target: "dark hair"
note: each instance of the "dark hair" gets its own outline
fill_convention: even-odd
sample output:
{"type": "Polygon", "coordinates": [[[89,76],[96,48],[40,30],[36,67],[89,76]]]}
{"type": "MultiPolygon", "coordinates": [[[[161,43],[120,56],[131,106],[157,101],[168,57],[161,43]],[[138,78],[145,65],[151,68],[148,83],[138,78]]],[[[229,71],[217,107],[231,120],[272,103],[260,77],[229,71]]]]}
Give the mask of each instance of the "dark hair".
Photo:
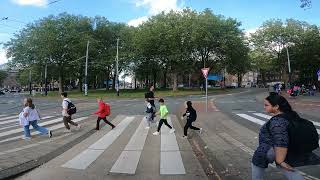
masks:
{"type": "Polygon", "coordinates": [[[27,99],[27,102],[26,106],[31,107],[29,108],[34,109],[35,107],[35,105],[33,103],[31,98],[29,96],[27,99]]]}
{"type": "Polygon", "coordinates": [[[160,104],[161,103],[164,103],[164,99],[160,98],[162,99],[159,99],[160,104]]]}
{"type": "Polygon", "coordinates": [[[186,103],[188,108],[191,107],[192,107],[192,102],[191,101],[187,101],[186,103]]]}
{"type": "Polygon", "coordinates": [[[288,101],[282,96],[278,95],[270,95],[266,98],[265,99],[273,106],[279,105],[277,106],[279,106],[279,110],[284,113],[289,113],[293,112],[292,108],[288,101]]]}
{"type": "Polygon", "coordinates": [[[60,94],[64,97],[67,97],[67,95],[68,97],[67,92],[63,92],[60,94]]]}

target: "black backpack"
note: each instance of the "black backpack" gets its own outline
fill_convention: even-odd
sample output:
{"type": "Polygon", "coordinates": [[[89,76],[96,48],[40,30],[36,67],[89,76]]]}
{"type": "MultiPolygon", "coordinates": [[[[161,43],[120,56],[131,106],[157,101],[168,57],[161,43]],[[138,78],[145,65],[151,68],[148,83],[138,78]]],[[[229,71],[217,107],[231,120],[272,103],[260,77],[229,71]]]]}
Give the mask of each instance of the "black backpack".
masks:
{"type": "Polygon", "coordinates": [[[68,108],[67,113],[70,115],[75,114],[77,110],[75,105],[73,103],[66,100],[65,100],[68,104],[68,108]]]}
{"type": "MultiPolygon", "coordinates": [[[[313,123],[310,121],[306,119],[299,117],[298,113],[293,113],[293,115],[284,114],[280,114],[276,116],[281,117],[289,121],[288,129],[289,141],[288,153],[299,154],[304,154],[309,153],[318,148],[319,146],[319,136],[315,127],[313,123]]],[[[268,121],[266,126],[269,133],[270,135],[270,121],[268,121]]]]}

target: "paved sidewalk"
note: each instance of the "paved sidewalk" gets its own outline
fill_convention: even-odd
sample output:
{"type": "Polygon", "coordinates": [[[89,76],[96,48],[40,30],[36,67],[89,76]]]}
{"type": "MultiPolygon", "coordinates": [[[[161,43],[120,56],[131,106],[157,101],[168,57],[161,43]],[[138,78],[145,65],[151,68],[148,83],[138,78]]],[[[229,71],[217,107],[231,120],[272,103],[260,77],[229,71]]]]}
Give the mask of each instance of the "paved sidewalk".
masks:
{"type": "Polygon", "coordinates": [[[72,131],[68,133],[64,132],[64,127],[53,131],[53,137],[49,139],[47,135],[35,135],[31,140],[27,140],[19,139],[18,140],[1,143],[0,162],[0,179],[6,179],[4,178],[14,177],[24,172],[39,166],[47,162],[52,159],[71,148],[80,142],[88,137],[95,132],[93,129],[96,123],[91,119],[96,119],[96,117],[90,116],[80,122],[82,128],[79,130],[71,126],[72,131]]]}

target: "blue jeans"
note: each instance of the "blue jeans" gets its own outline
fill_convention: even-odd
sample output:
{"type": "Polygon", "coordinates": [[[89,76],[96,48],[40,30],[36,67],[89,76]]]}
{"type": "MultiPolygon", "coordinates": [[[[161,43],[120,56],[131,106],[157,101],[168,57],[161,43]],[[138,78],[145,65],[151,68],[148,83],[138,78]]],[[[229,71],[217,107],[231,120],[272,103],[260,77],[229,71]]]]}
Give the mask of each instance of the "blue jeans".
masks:
{"type": "Polygon", "coordinates": [[[24,133],[25,137],[31,137],[29,126],[32,125],[35,130],[40,132],[42,134],[48,134],[48,129],[40,126],[38,126],[37,121],[38,120],[33,120],[35,121],[31,121],[30,120],[29,125],[24,126],[24,133]]]}
{"type": "MultiPolygon", "coordinates": [[[[282,174],[284,174],[288,180],[304,180],[304,177],[297,172],[299,171],[288,171],[282,168],[277,166],[277,168],[281,170],[282,174]]],[[[252,170],[252,180],[263,180],[263,176],[266,168],[263,168],[256,166],[252,163],[251,162],[252,170]]],[[[275,159],[275,153],[273,148],[270,148],[270,149],[267,154],[267,158],[270,163],[273,163],[275,159]]]]}

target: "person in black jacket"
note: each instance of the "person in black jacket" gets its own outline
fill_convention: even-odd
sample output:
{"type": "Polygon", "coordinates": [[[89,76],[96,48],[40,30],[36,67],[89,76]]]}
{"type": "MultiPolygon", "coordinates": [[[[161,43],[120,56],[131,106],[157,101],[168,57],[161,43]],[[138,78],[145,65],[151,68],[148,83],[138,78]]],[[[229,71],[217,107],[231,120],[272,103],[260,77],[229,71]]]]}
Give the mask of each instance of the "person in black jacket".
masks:
{"type": "Polygon", "coordinates": [[[195,130],[198,130],[201,134],[202,132],[202,128],[197,128],[199,127],[192,126],[192,123],[197,119],[197,115],[196,110],[192,107],[192,103],[191,101],[187,101],[186,106],[186,111],[181,118],[183,119],[184,116],[187,116],[187,121],[184,127],[184,134],[183,138],[187,138],[187,132],[188,128],[195,130]]]}

